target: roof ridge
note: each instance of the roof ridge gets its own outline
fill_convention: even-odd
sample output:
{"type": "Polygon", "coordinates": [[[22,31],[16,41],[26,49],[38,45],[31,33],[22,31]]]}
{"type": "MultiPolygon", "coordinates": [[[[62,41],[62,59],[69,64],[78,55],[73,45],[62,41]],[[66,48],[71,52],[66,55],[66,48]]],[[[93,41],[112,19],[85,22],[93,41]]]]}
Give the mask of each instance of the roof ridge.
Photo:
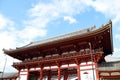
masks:
{"type": "MultiPolygon", "coordinates": [[[[46,39],[41,40],[29,43],[28,45],[24,46],[23,47],[26,47],[35,46],[31,44],[35,44],[35,45],[49,42],[50,41],[51,42],[55,40],[67,38],[73,36],[74,36],[85,33],[95,30],[96,28],[97,27],[93,26],[91,27],[90,27],[83,29],[71,32],[70,33],[62,34],[58,36],[51,37],[46,39]],[[36,44],[36,43],[37,43],[38,44],[36,44]]],[[[22,47],[21,47],[21,48],[22,48],[22,47]]]]}

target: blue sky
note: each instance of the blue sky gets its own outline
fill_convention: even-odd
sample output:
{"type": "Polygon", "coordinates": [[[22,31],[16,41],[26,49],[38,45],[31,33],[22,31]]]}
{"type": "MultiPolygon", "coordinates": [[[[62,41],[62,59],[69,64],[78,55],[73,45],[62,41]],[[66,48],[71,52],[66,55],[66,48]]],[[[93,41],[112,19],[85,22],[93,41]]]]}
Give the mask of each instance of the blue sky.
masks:
{"type": "MultiPolygon", "coordinates": [[[[6,56],[3,54],[2,50],[3,48],[7,49],[14,48],[25,45],[29,43],[34,41],[38,41],[44,39],[62,34],[63,34],[67,33],[86,28],[92,26],[96,25],[96,28],[99,28],[100,26],[105,24],[111,19],[113,23],[113,35],[114,53],[112,56],[116,57],[120,57],[120,44],[119,46],[120,40],[120,14],[119,16],[120,12],[119,0],[109,0],[109,3],[108,0],[0,0],[0,47],[0,57],[2,57],[4,58],[0,58],[0,64],[4,64],[6,56]]],[[[6,58],[10,61],[8,65],[11,65],[14,60],[15,62],[15,60],[11,58],[6,58]]],[[[1,66],[0,69],[1,71],[3,68],[3,66],[1,66]]],[[[6,70],[9,69],[8,66],[6,70]]]]}

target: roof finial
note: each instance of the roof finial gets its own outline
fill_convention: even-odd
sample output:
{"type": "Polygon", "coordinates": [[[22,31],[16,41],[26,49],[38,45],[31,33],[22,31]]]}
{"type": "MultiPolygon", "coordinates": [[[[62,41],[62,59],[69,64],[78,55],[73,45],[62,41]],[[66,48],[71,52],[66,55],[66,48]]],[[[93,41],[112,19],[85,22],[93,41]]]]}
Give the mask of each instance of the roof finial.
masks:
{"type": "Polygon", "coordinates": [[[112,23],[111,18],[108,23],[112,23]]]}
{"type": "Polygon", "coordinates": [[[103,23],[101,26],[102,27],[104,27],[103,23]]]}

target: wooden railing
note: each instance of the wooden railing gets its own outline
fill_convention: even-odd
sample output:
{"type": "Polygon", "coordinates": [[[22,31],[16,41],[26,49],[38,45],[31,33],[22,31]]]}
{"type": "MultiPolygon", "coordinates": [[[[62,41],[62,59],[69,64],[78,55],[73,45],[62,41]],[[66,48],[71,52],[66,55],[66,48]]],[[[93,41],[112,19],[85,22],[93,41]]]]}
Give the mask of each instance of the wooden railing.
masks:
{"type": "Polygon", "coordinates": [[[40,62],[55,61],[57,60],[61,60],[65,59],[63,60],[68,59],[74,58],[72,59],[77,58],[83,58],[90,57],[90,55],[93,54],[93,56],[98,54],[96,53],[103,53],[103,52],[102,48],[98,48],[100,49],[91,50],[91,54],[90,52],[90,49],[82,50],[78,52],[70,53],[57,56],[48,57],[37,59],[37,58],[33,60],[32,58],[32,60],[28,60],[21,62],[17,62],[13,63],[13,65],[24,64],[25,63],[26,64],[27,63],[40,62]]]}

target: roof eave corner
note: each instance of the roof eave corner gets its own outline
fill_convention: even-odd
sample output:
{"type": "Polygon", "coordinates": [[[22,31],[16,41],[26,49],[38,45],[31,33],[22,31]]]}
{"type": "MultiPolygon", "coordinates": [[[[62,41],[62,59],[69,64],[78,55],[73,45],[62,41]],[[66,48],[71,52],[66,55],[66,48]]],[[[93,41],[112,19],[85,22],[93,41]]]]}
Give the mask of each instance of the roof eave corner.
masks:
{"type": "Polygon", "coordinates": [[[114,50],[113,49],[113,40],[112,27],[112,21],[110,19],[109,22],[108,22],[110,26],[110,34],[111,46],[111,54],[114,50]]]}
{"type": "Polygon", "coordinates": [[[2,50],[4,53],[5,54],[9,54],[9,50],[3,48],[2,50]]]}
{"type": "Polygon", "coordinates": [[[3,48],[2,51],[4,52],[8,51],[7,50],[3,48]]]}
{"type": "Polygon", "coordinates": [[[111,50],[111,54],[113,54],[113,50],[114,52],[113,47],[113,40],[112,27],[112,21],[110,19],[106,25],[109,26],[110,30],[110,38],[111,50]]]}

